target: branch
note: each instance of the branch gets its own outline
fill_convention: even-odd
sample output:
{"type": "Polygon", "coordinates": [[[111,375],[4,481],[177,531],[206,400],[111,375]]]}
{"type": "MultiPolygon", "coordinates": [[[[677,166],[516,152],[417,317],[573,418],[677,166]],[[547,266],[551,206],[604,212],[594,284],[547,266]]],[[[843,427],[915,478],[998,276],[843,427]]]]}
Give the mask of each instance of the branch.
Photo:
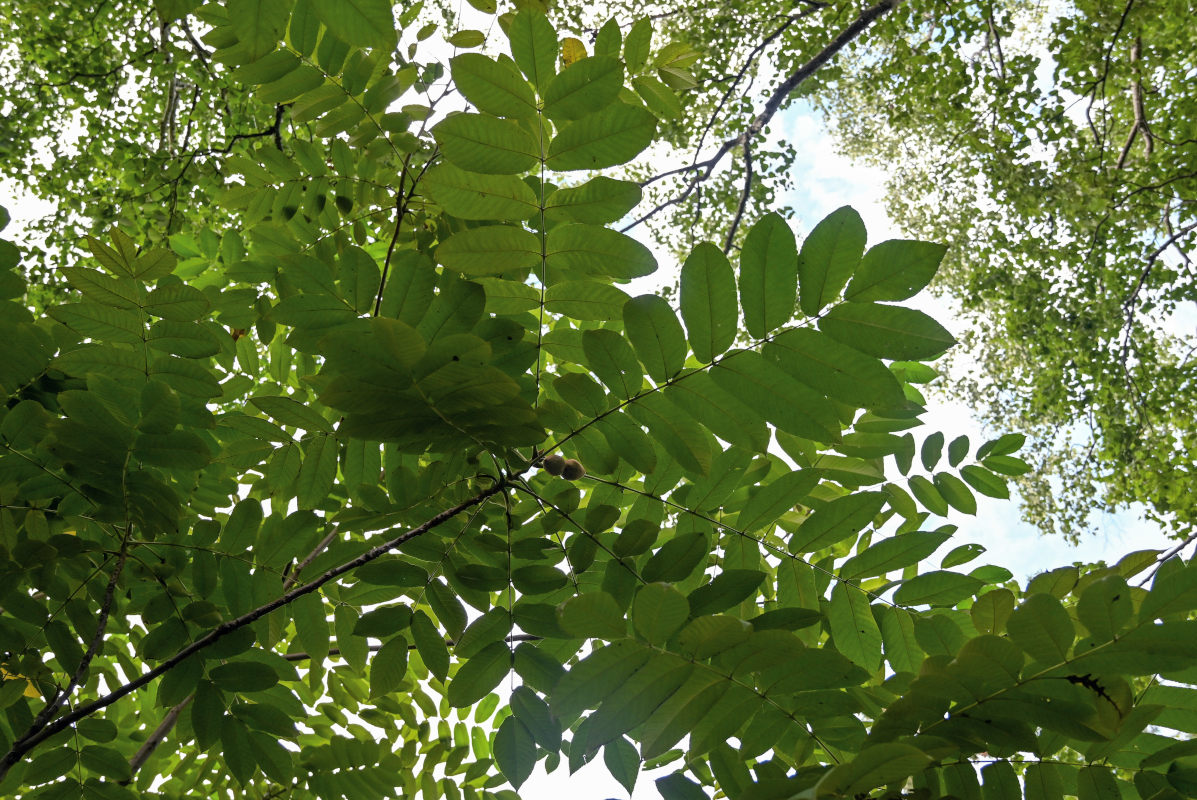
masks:
{"type": "Polygon", "coordinates": [[[109,77],[157,52],[158,48],[156,45],[103,72],[90,72],[76,71],[63,80],[55,82],[38,82],[30,85],[41,87],[62,87],[73,83],[79,78],[100,79],[109,77]]]}
{"type": "Polygon", "coordinates": [[[184,32],[196,55],[204,69],[210,74],[212,74],[208,59],[211,55],[196,38],[190,28],[186,16],[181,19],[181,28],[184,32]]]}
{"type": "Polygon", "coordinates": [[[385,554],[406,542],[440,525],[464,511],[483,502],[508,487],[515,475],[508,475],[496,481],[493,486],[454,506],[439,513],[420,525],[375,547],[348,561],[323,573],[318,577],[245,614],[221,624],[179,651],[155,668],[92,702],[81,706],[16,742],[0,761],[0,781],[25,754],[42,742],[86,717],[147,685],[186,659],[230,634],[287,605],[299,597],[313,592],[334,579],[385,554]]]}
{"type": "Polygon", "coordinates": [[[169,710],[159,725],[150,735],[130,760],[130,778],[121,781],[121,785],[129,785],[137,773],[157,747],[165,738],[176,723],[181,712],[194,699],[194,695],[190,695],[169,710]]]}
{"type": "MultiPolygon", "coordinates": [[[[722,159],[734,148],[743,145],[758,135],[771,120],[795,89],[830,60],[847,45],[857,38],[878,19],[896,7],[902,0],[882,0],[876,5],[866,10],[831,42],[812,58],[800,67],[775,89],[763,109],[740,135],[725,141],[712,157],[702,162],[705,167],[700,173],[694,176],[681,194],[658,205],[636,220],[621,229],[624,233],[644,222],[666,207],[680,203],[693,193],[699,184],[708,179],[722,159]]],[[[696,164],[686,169],[695,170],[696,164]]]]}
{"type": "Polygon", "coordinates": [[[332,531],[317,544],[315,548],[301,561],[297,564],[292,572],[284,577],[283,589],[286,590],[298,582],[300,572],[314,561],[332,542],[338,534],[338,530],[334,527],[332,531]]]}
{"type": "MultiPolygon", "coordinates": [[[[51,726],[50,721],[83,680],[94,657],[100,650],[113,602],[116,585],[126,560],[126,554],[123,548],[107,584],[97,620],[97,627],[87,650],[82,657],[66,687],[55,694],[32,722],[26,732],[14,742],[10,753],[22,748],[26,751],[46,737],[45,732],[51,726]]],[[[10,765],[0,763],[0,781],[10,765]]]]}
{"type": "Polygon", "coordinates": [[[1121,361],[1125,369],[1131,343],[1131,337],[1135,316],[1135,304],[1155,264],[1166,250],[1187,235],[1197,229],[1197,221],[1176,231],[1164,241],[1162,245],[1149,254],[1134,286],[1123,302],[1123,311],[1126,318],[1124,325],[1124,334],[1121,351],[1121,361]]]}
{"type": "Polygon", "coordinates": [[[738,206],[727,236],[723,249],[725,256],[731,250],[737,230],[741,222],[749,199],[754,178],[752,162],[751,145],[749,141],[745,141],[743,145],[745,162],[745,174],[743,188],[738,206]]]}
{"type": "Polygon", "coordinates": [[[403,180],[407,177],[410,161],[410,155],[405,157],[400,178],[400,190],[396,196],[396,217],[394,229],[388,247],[381,272],[379,285],[374,306],[373,316],[379,316],[391,260],[399,237],[402,221],[414,196],[419,181],[438,156],[435,149],[431,155],[414,178],[406,193],[402,191],[403,180]]]}
{"type": "Polygon", "coordinates": [[[1137,76],[1130,87],[1130,92],[1133,115],[1133,124],[1115,165],[1115,169],[1122,170],[1124,166],[1136,137],[1139,132],[1143,133],[1145,148],[1145,155],[1150,157],[1154,148],[1153,135],[1147,121],[1143,98],[1142,80],[1138,77],[1138,63],[1141,52],[1141,39],[1137,36],[1132,45],[1130,53],[1130,62],[1137,76]]]}
{"type": "Polygon", "coordinates": [[[986,15],[987,32],[986,37],[986,49],[1003,85],[1007,80],[1006,66],[1001,44],[1001,38],[993,19],[992,12],[986,15]],[[993,50],[988,46],[992,43],[994,46],[993,50]],[[996,52],[996,62],[994,58],[994,48],[996,52]]]}

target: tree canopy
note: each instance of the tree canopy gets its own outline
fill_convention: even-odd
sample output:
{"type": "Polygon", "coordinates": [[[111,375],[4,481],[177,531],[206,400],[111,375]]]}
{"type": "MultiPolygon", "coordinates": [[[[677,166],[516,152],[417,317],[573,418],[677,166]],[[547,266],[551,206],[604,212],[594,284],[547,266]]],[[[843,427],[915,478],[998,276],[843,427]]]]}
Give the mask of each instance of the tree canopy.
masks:
{"type": "MultiPolygon", "coordinates": [[[[799,238],[782,214],[744,208],[736,234],[685,250],[675,302],[624,290],[659,266],[650,248],[615,229],[643,200],[639,183],[607,175],[654,144],[674,90],[689,85],[693,50],[608,23],[587,43],[531,7],[494,16],[489,30],[438,30],[382,0],[227,3],[100,6],[91,34],[124,19],[123,60],[135,64],[140,37],[154,50],[136,98],[99,63],[25,84],[49,102],[68,85],[92,105],[76,161],[53,161],[35,184],[58,187],[63,211],[42,251],[0,243],[0,575],[0,793],[24,797],[512,798],[538,762],[569,771],[598,758],[630,792],[643,766],[671,768],[655,785],[666,800],[802,798],[1173,799],[1195,795],[1192,732],[1197,729],[1197,570],[1172,551],[1132,552],[1116,563],[1059,567],[1022,584],[973,544],[942,550],[979,495],[1007,498],[1007,478],[1025,473],[1020,433],[981,443],[922,427],[923,386],[956,339],[936,321],[906,304],[935,277],[947,248],[915,239],[869,243],[860,215],[846,205],[799,238]],[[419,42],[442,34],[459,52],[445,64],[419,59],[419,42]],[[96,222],[121,224],[70,249],[69,236],[96,222]],[[140,136],[125,138],[129,114],[141,115],[140,136]]],[[[28,5],[29,42],[84,21],[28,5]]],[[[14,148],[66,123],[36,110],[14,148]]]]}
{"type": "Polygon", "coordinates": [[[644,14],[700,55],[666,135],[683,156],[668,172],[646,163],[636,174],[653,180],[647,205],[674,223],[653,229],[682,251],[705,237],[722,241],[746,198],[758,208],[770,208],[780,188],[797,180],[790,168],[802,143],[761,135],[775,100],[784,106],[797,99],[822,112],[843,152],[889,171],[888,211],[906,233],[952,245],[933,288],[959,302],[969,323],[965,350],[981,367],[955,370],[945,386],[997,426],[1030,432],[1034,479],[1020,482],[1028,516],[1042,527],[1075,537],[1087,530],[1090,514],[1141,501],[1150,518],[1187,536],[1197,515],[1188,487],[1196,454],[1188,430],[1197,410],[1192,367],[1194,278],[1190,252],[1197,234],[1197,98],[1193,79],[1197,38],[1190,3],[1085,0],[1047,5],[1019,0],[979,3],[740,2],[628,3],[619,0],[596,7],[576,3],[565,10],[581,26],[595,28],[612,13],[627,21],[644,14]],[[806,78],[804,71],[837,41],[836,58],[806,78]],[[797,76],[803,80],[792,94],[786,85],[797,76]]]}

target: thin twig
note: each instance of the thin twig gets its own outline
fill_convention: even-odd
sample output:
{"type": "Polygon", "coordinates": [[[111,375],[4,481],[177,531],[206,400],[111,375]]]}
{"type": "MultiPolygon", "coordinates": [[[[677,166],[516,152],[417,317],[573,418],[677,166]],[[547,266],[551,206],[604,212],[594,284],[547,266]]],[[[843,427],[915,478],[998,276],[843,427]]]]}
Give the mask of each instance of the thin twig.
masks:
{"type": "Polygon", "coordinates": [[[725,255],[729,253],[732,247],[736,233],[741,222],[750,197],[754,177],[752,163],[751,142],[746,140],[743,145],[745,164],[745,170],[743,188],[736,212],[728,232],[723,249],[725,255]]]}
{"type": "Polygon", "coordinates": [[[284,590],[287,590],[297,582],[301,571],[308,566],[331,544],[338,534],[338,530],[334,527],[313,549],[303,560],[298,563],[290,574],[285,576],[283,586],[284,590]]]}
{"type": "Polygon", "coordinates": [[[169,710],[159,725],[150,735],[130,760],[130,777],[120,782],[124,786],[132,782],[137,773],[159,745],[174,727],[182,710],[194,700],[194,695],[188,695],[185,699],[169,710]]]}
{"type": "Polygon", "coordinates": [[[1142,132],[1144,140],[1144,154],[1149,157],[1154,151],[1154,138],[1148,123],[1144,103],[1142,82],[1139,76],[1139,69],[1138,64],[1141,52],[1141,39],[1137,36],[1132,45],[1130,53],[1130,62],[1136,75],[1130,89],[1133,117],[1133,123],[1115,166],[1119,170],[1123,169],[1137,135],[1142,132]]]}
{"type": "MultiPolygon", "coordinates": [[[[866,10],[831,42],[812,58],[800,67],[776,88],[764,108],[745,129],[741,134],[724,142],[712,157],[701,162],[705,167],[692,178],[681,194],[659,204],[637,219],[621,229],[623,233],[639,225],[666,208],[680,203],[690,196],[703,181],[707,180],[724,157],[733,149],[756,137],[771,120],[795,89],[816,72],[841,50],[858,37],[874,22],[897,6],[901,0],[882,0],[878,4],[866,10]]],[[[689,169],[694,170],[694,164],[689,169]]]]}

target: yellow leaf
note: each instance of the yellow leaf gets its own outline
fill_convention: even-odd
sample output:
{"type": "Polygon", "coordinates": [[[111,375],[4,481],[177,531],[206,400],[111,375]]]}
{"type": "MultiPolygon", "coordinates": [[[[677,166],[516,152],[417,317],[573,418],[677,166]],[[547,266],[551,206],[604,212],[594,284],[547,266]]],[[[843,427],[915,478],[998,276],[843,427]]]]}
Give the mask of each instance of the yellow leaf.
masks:
{"type": "Polygon", "coordinates": [[[585,45],[581,40],[571,37],[567,37],[562,42],[562,58],[564,66],[567,67],[580,60],[588,56],[585,45]]]}
{"type": "MultiPolygon", "coordinates": [[[[32,682],[26,679],[26,686],[24,692],[24,696],[28,698],[40,698],[41,694],[36,688],[32,682]]],[[[0,666],[0,682],[9,679],[21,679],[25,677],[17,673],[12,673],[0,666]]]]}

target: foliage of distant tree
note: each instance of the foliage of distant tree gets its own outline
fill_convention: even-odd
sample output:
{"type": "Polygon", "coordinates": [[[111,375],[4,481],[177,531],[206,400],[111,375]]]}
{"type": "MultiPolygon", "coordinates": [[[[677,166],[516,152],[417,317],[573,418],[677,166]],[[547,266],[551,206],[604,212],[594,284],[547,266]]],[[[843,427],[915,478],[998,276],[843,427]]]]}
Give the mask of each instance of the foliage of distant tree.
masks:
{"type": "MultiPolygon", "coordinates": [[[[1179,0],[1113,2],[1085,0],[1052,5],[1015,0],[981,3],[760,2],[622,3],[617,0],[587,14],[584,3],[565,7],[581,26],[594,26],[612,14],[624,21],[647,17],[701,54],[666,136],[685,156],[684,169],[654,183],[648,197],[674,224],[654,228],[681,250],[727,233],[744,195],[769,208],[777,188],[802,184],[790,168],[803,141],[770,143],[751,129],[780,90],[787,103],[801,96],[824,113],[843,152],[888,169],[890,214],[908,233],[952,245],[933,288],[957,300],[970,323],[962,338],[982,369],[957,369],[948,388],[997,426],[1031,433],[1034,479],[1021,482],[1028,517],[1042,527],[1076,538],[1093,514],[1141,501],[1150,518],[1186,536],[1197,521],[1197,509],[1190,490],[1197,453],[1191,422],[1197,415],[1192,312],[1197,293],[1191,250],[1197,237],[1197,32],[1190,3],[1179,0]],[[792,95],[785,88],[822,50],[863,22],[868,26],[792,95]],[[1179,308],[1188,330],[1164,323],[1179,308]]],[[[651,179],[661,172],[648,165],[636,174],[651,179]]]]}

